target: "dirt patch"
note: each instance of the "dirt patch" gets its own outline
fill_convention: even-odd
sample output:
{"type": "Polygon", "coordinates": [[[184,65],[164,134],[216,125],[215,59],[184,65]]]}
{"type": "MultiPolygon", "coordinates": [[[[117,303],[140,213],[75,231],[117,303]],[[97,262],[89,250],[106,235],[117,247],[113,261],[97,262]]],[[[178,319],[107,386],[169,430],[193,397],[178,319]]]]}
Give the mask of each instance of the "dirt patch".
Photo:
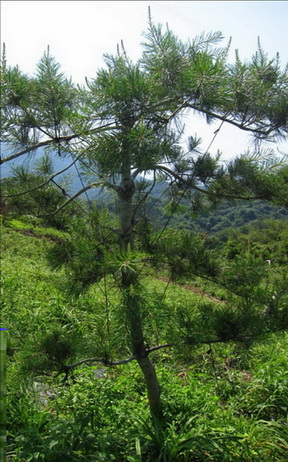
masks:
{"type": "MultiPolygon", "coordinates": [[[[205,292],[199,288],[195,286],[184,284],[177,284],[173,282],[170,281],[170,284],[182,288],[186,290],[202,296],[209,299],[210,300],[217,303],[225,303],[225,301],[217,298],[208,293],[205,292]]],[[[157,278],[162,281],[167,283],[169,282],[169,278],[160,276],[160,277],[157,278]]]]}
{"type": "Polygon", "coordinates": [[[48,235],[43,235],[36,232],[31,229],[14,229],[12,230],[20,233],[20,234],[38,239],[43,239],[54,242],[58,243],[62,243],[63,241],[64,240],[59,237],[57,237],[52,235],[46,234],[48,235]]]}

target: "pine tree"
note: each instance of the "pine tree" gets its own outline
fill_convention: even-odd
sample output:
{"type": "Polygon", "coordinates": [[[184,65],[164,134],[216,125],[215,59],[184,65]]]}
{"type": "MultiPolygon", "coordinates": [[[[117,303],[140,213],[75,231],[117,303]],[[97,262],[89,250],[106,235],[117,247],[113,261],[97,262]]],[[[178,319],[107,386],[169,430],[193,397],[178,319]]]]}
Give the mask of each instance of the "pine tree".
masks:
{"type": "MultiPolygon", "coordinates": [[[[71,164],[79,165],[88,182],[75,196],[68,199],[53,211],[55,215],[80,194],[98,186],[116,193],[119,224],[111,247],[104,240],[92,244],[98,248],[90,274],[74,265],[79,284],[88,285],[104,277],[104,271],[117,276],[130,333],[132,359],[137,359],[146,381],[152,416],[161,417],[160,387],[149,354],[154,350],[148,347],[143,334],[142,297],[140,289],[141,268],[139,261],[153,259],[155,255],[169,267],[173,278],[180,274],[197,274],[220,282],[220,271],[206,247],[207,242],[179,233],[165,241],[165,234],[149,250],[149,254],[139,256],[135,236],[139,212],[151,190],[141,187],[142,177],[148,172],[154,176],[153,186],[158,178],[166,181],[171,193],[171,212],[175,210],[185,195],[189,198],[192,210],[197,211],[205,204],[214,204],[223,199],[259,199],[288,204],[283,191],[288,191],[285,159],[276,160],[261,151],[251,154],[241,155],[223,166],[220,156],[213,157],[209,152],[202,152],[198,137],[190,137],[187,151],[180,144],[182,131],[181,118],[184,112],[204,114],[208,123],[216,120],[233,125],[254,135],[258,142],[264,139],[276,140],[287,136],[288,96],[288,83],[287,68],[281,70],[279,57],[269,60],[260,44],[250,63],[242,63],[238,54],[234,65],[227,63],[228,47],[217,46],[223,38],[220,32],[200,36],[188,43],[183,43],[168,29],[163,32],[162,27],[154,25],[151,16],[143,54],[139,62],[131,63],[122,44],[118,47],[116,55],[105,55],[106,66],[83,88],[75,87],[60,71],[60,67],[47,49],[38,65],[36,75],[32,77],[23,74],[17,67],[9,68],[3,58],[2,71],[2,118],[1,139],[12,151],[2,162],[35,153],[40,147],[71,158],[71,164]],[[107,255],[109,251],[116,260],[110,265],[107,255]],[[118,244],[121,253],[115,250],[118,244]]],[[[214,327],[209,324],[197,340],[191,332],[185,340],[191,343],[247,339],[262,332],[240,329],[242,308],[234,312],[229,326],[223,321],[231,316],[231,310],[211,314],[211,318],[217,321],[214,327]]],[[[238,284],[246,291],[250,281],[236,282],[226,274],[224,278],[229,291],[238,284]]],[[[255,318],[255,301],[246,301],[246,305],[253,306],[253,313],[249,310],[250,320],[255,318]]],[[[249,273],[256,285],[261,279],[249,273]]],[[[91,268],[84,258],[83,267],[91,268]]]]}

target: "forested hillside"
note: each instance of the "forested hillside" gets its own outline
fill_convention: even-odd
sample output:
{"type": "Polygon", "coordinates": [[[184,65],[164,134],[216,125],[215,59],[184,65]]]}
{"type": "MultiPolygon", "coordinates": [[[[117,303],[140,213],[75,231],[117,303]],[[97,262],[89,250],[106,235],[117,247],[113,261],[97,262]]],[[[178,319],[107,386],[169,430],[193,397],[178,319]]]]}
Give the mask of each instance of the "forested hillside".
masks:
{"type": "MultiPolygon", "coordinates": [[[[288,211],[286,207],[273,204],[268,201],[223,201],[215,207],[209,207],[205,210],[194,210],[187,198],[183,198],[174,209],[169,196],[169,183],[160,180],[152,189],[149,199],[145,202],[145,207],[139,210],[137,214],[139,218],[144,216],[152,223],[154,229],[161,230],[168,218],[170,227],[181,229],[200,230],[212,233],[218,233],[228,228],[238,228],[252,222],[274,219],[279,220],[288,220],[288,211]]],[[[25,190],[29,182],[35,185],[45,182],[45,177],[42,169],[47,161],[47,157],[41,153],[37,160],[31,158],[28,164],[23,165],[18,161],[2,171],[2,186],[12,197],[5,200],[6,204],[6,213],[9,209],[10,215],[22,213],[36,214],[39,209],[47,208],[47,201],[41,204],[41,196],[38,191],[19,197],[13,197],[15,191],[25,190]]],[[[95,200],[99,208],[108,208],[110,212],[116,213],[117,201],[113,193],[96,189],[88,191],[90,195],[82,197],[89,207],[95,200]]],[[[64,190],[71,195],[75,194],[81,187],[81,183],[84,179],[79,171],[80,165],[69,173],[69,177],[60,178],[58,189],[59,202],[64,190]]],[[[51,172],[56,172],[67,164],[67,159],[61,159],[55,152],[49,161],[51,172]]],[[[140,178],[139,184],[145,183],[144,194],[153,186],[151,180],[147,180],[140,178]]]]}
{"type": "MultiPolygon", "coordinates": [[[[272,219],[281,220],[288,220],[288,212],[287,208],[272,204],[268,201],[264,202],[260,201],[232,201],[223,201],[215,207],[209,207],[205,210],[193,210],[187,199],[181,200],[178,207],[173,210],[173,202],[171,208],[171,201],[167,195],[169,188],[168,183],[160,182],[152,192],[150,200],[146,204],[145,214],[151,221],[154,227],[160,230],[173,211],[173,215],[169,221],[169,226],[181,229],[199,230],[206,231],[210,233],[218,233],[228,228],[238,228],[252,222],[272,219]]],[[[113,201],[107,198],[100,200],[103,204],[113,210],[113,201]]]]}

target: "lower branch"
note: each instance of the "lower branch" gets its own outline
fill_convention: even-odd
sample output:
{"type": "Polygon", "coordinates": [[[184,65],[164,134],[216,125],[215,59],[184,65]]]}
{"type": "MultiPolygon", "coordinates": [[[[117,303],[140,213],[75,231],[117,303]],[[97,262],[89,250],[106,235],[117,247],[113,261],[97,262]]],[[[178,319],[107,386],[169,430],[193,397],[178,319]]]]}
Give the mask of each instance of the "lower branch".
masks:
{"type": "Polygon", "coordinates": [[[66,370],[74,368],[82,364],[89,363],[97,363],[95,362],[101,363],[106,366],[113,366],[125,364],[137,359],[135,355],[134,355],[129,358],[117,361],[111,361],[104,358],[101,359],[97,358],[91,358],[85,359],[73,364],[69,365],[64,365],[64,369],[66,370]]]}
{"type": "MultiPolygon", "coordinates": [[[[221,339],[217,338],[211,339],[206,339],[199,341],[195,342],[190,340],[185,342],[177,343],[169,343],[155,346],[147,349],[146,351],[147,355],[161,349],[185,346],[190,346],[205,345],[220,343],[225,343],[250,340],[254,338],[262,335],[266,335],[274,333],[281,332],[283,329],[277,329],[273,330],[265,331],[256,334],[244,336],[240,338],[231,339],[221,339]]],[[[73,364],[63,366],[63,371],[66,372],[70,370],[83,364],[94,363],[101,363],[106,366],[116,366],[126,364],[135,360],[139,360],[136,354],[131,356],[131,357],[124,359],[116,361],[111,361],[107,359],[103,358],[89,358],[81,360],[73,364]]]]}

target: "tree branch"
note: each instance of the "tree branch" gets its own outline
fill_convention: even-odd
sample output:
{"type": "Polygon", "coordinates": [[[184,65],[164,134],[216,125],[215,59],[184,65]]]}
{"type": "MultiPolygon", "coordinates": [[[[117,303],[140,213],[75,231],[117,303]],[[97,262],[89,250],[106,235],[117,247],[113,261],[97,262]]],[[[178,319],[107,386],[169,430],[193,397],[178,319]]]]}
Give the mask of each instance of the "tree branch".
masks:
{"type": "MultiPolygon", "coordinates": [[[[114,366],[126,364],[133,361],[137,359],[137,355],[132,355],[131,357],[117,361],[111,361],[107,359],[103,358],[89,358],[82,360],[70,365],[64,365],[64,370],[68,370],[79,366],[83,364],[92,363],[101,363],[106,366],[114,366]]],[[[174,343],[160,345],[150,348],[146,349],[146,353],[149,354],[155,351],[165,348],[178,347],[180,346],[191,345],[191,342],[184,342],[182,343],[174,343]]],[[[208,340],[196,342],[200,344],[223,343],[225,341],[217,339],[212,340],[208,340]]]]}
{"type": "Polygon", "coordinates": [[[193,184],[189,185],[189,181],[185,180],[182,176],[178,174],[169,168],[165,166],[161,165],[157,165],[152,169],[155,170],[161,170],[167,173],[175,179],[179,180],[182,183],[189,188],[189,187],[193,189],[210,197],[215,197],[215,196],[220,199],[230,199],[235,200],[233,199],[242,200],[247,200],[249,201],[251,200],[264,199],[260,196],[249,196],[235,195],[219,193],[215,194],[210,192],[209,190],[200,188],[200,187],[193,184]]]}
{"type": "MultiPolygon", "coordinates": [[[[257,333],[252,335],[247,335],[239,338],[232,339],[234,338],[221,339],[217,338],[211,339],[206,339],[195,342],[189,341],[178,343],[170,343],[159,345],[146,349],[147,355],[161,349],[168,348],[186,346],[209,345],[213,344],[222,343],[227,343],[241,341],[246,341],[262,335],[268,335],[266,334],[281,332],[283,329],[278,328],[272,331],[265,331],[257,333]]],[[[107,359],[103,358],[88,358],[69,365],[63,365],[63,371],[67,373],[69,370],[79,366],[83,364],[94,363],[101,363],[106,366],[114,366],[126,364],[135,360],[137,360],[137,355],[132,355],[131,357],[117,361],[111,361],[107,359]]]]}
{"type": "MultiPolygon", "coordinates": [[[[75,194],[72,196],[59,207],[53,212],[49,214],[49,216],[53,216],[54,215],[60,211],[68,205],[73,201],[79,196],[88,190],[94,188],[92,187],[97,187],[102,186],[102,183],[93,183],[89,185],[88,185],[80,190],[75,194]]],[[[41,217],[45,216],[47,215],[41,215],[41,217]]]]}
{"type": "Polygon", "coordinates": [[[53,138],[39,143],[37,145],[31,146],[17,153],[7,157],[3,158],[0,159],[0,164],[13,160],[23,155],[36,150],[39,148],[55,143],[55,141],[59,142],[64,141],[68,142],[68,141],[79,136],[79,135],[74,134],[76,135],[72,135],[61,137],[62,138],[57,138],[57,140],[53,138]]]}
{"type": "Polygon", "coordinates": [[[135,355],[134,355],[130,357],[129,358],[117,361],[112,361],[102,358],[104,359],[94,358],[90,358],[79,361],[76,363],[69,365],[64,365],[64,369],[67,370],[77,367],[80,365],[88,363],[94,363],[99,362],[106,366],[112,366],[126,364],[132,361],[137,359],[135,355]]]}
{"type": "MultiPolygon", "coordinates": [[[[75,133],[77,134],[73,134],[59,137],[55,138],[55,137],[48,140],[43,141],[33,146],[28,147],[21,151],[17,153],[10,156],[4,158],[0,158],[0,165],[3,163],[13,160],[23,155],[36,150],[39,148],[55,143],[68,142],[72,140],[72,139],[79,138],[84,135],[82,134],[84,133],[75,133]]],[[[112,126],[114,122],[110,122],[102,126],[93,128],[89,130],[87,134],[90,134],[107,129],[118,128],[116,127],[112,127],[112,126]]]]}
{"type": "Polygon", "coordinates": [[[3,195],[3,197],[9,198],[18,196],[22,195],[27,194],[36,190],[44,186],[54,179],[54,178],[70,168],[72,166],[81,158],[82,154],[81,154],[72,162],[67,166],[66,167],[50,176],[46,181],[35,187],[30,189],[23,192],[18,193],[11,195],[3,195]]]}
{"type": "MultiPolygon", "coordinates": [[[[225,116],[212,112],[211,111],[199,108],[198,106],[191,103],[186,102],[186,106],[182,107],[190,108],[194,110],[202,113],[211,117],[216,118],[224,122],[226,122],[242,130],[251,132],[264,136],[264,137],[269,135],[272,131],[280,128],[280,127],[268,125],[270,126],[269,130],[267,127],[267,130],[263,130],[251,127],[244,125],[244,120],[240,123],[230,119],[225,116]]],[[[253,123],[256,124],[256,121],[251,121],[248,122],[251,124],[253,123]]]]}

